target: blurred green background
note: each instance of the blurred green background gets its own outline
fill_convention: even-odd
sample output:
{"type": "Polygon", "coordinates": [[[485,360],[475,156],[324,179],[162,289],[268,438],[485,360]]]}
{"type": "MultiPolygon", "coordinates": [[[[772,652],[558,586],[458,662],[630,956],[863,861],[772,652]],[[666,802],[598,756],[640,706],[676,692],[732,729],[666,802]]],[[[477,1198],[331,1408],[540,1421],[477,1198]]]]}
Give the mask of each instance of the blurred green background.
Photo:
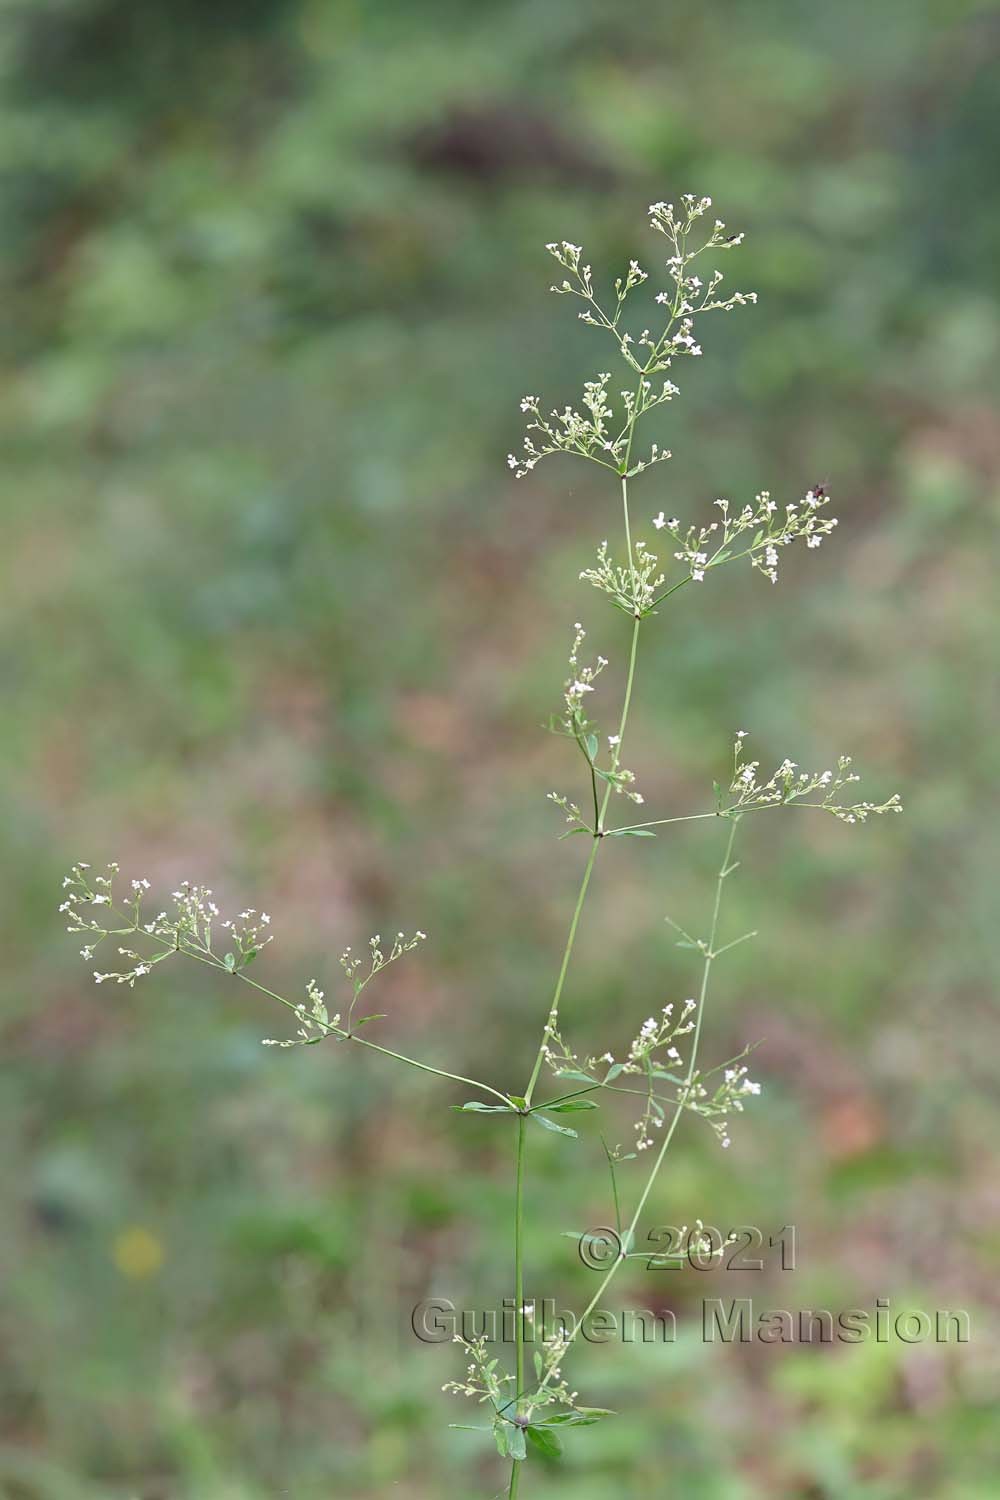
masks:
{"type": "MultiPolygon", "coordinates": [[[[856,830],[806,815],[748,822],[727,930],[761,929],[720,971],[706,1034],[709,1061],[763,1037],[753,1070],[766,1086],[725,1152],[692,1120],[650,1205],[649,1222],[798,1226],[798,1270],[635,1273],[610,1302],[674,1309],[684,1335],[673,1348],[585,1348],[571,1368],[582,1399],[623,1414],[572,1439],[562,1466],[533,1462],[525,1493],[568,1500],[684,1495],[687,1500],[984,1500],[1000,1492],[995,1325],[1000,1239],[996,878],[1000,271],[1000,6],[991,0],[884,0],[879,4],[397,0],[5,0],[0,31],[3,326],[3,948],[6,970],[0,1128],[0,1491],[14,1500],[250,1500],[493,1495],[502,1473],[438,1388],[462,1367],[451,1348],[418,1345],[408,1315],[420,1296],[491,1306],[509,1292],[510,1138],[504,1123],[451,1114],[463,1094],[354,1050],[266,1051],[285,1023],[261,998],[177,965],[134,989],[95,988],[54,910],[70,861],[113,859],[167,891],[183,876],[209,882],[227,907],[267,906],[277,934],[257,977],[294,996],[314,973],[333,996],[343,943],[420,925],[431,940],[384,979],[378,1040],[512,1088],[528,1074],[583,856],[543,794],[577,786],[568,747],[538,729],[558,700],[570,621],[620,665],[625,623],[575,580],[617,522],[615,493],[582,465],[552,459],[519,485],[506,472],[523,390],[571,400],[608,352],[548,288],[547,239],[580,241],[608,275],[633,254],[653,270],[663,248],[644,227],[647,202],[705,191],[748,243],[724,268],[760,305],[713,322],[659,433],[676,457],[636,484],[638,512],[705,516],[716,494],[741,503],[766,485],[783,501],[828,480],[842,528],[818,554],[789,554],[779,588],[737,569],[673,600],[644,645],[630,763],[654,810],[702,809],[741,725],[766,763],[855,754],[871,796],[902,791],[907,814],[856,830]],[[968,1346],[705,1347],[696,1335],[703,1296],[752,1295],[759,1306],[968,1308],[974,1337],[968,1346]]],[[[580,1051],[627,1044],[626,1021],[690,990],[691,968],[660,918],[701,925],[721,830],[700,826],[604,850],[568,997],[580,1051]]],[[[595,1285],[561,1231],[607,1221],[610,1206],[596,1127],[531,1141],[528,1292],[582,1304],[595,1285]]]]}

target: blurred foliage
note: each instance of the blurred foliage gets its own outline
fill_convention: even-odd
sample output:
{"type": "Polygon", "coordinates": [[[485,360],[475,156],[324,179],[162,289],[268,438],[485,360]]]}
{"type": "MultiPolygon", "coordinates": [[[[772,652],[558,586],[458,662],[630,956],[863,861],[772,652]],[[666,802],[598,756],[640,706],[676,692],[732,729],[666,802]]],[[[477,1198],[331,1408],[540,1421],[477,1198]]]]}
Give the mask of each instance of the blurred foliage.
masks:
{"type": "MultiPolygon", "coordinates": [[[[716,327],[668,419],[673,461],[636,491],[640,506],[703,515],[715,494],[795,496],[819,478],[831,482],[843,526],[834,544],[790,562],[776,591],[747,575],[678,597],[645,654],[634,763],[650,803],[700,808],[738,724],[754,730],[762,757],[816,763],[855,752],[871,793],[904,792],[906,817],[858,831],[802,818],[750,828],[728,921],[763,934],[722,973],[708,1028],[718,1056],[763,1036],[756,1071],[768,1087],[727,1153],[689,1125],[650,1219],[799,1226],[800,1270],[772,1275],[636,1273],[621,1301],[676,1309],[684,1335],[674,1347],[587,1349],[572,1373],[586,1397],[624,1415],[576,1437],[561,1468],[537,1464],[530,1493],[583,1500],[682,1493],[694,1500],[984,1500],[996,1494],[998,1163],[996,885],[1000,215],[995,196],[1000,8],[993,0],[596,4],[591,0],[367,0],[6,0],[0,37],[0,141],[5,580],[1,616],[5,996],[0,1171],[0,1489],[15,1500],[259,1500],[489,1493],[497,1473],[438,1393],[454,1355],[413,1339],[409,1309],[430,1292],[479,1305],[507,1291],[510,1148],[502,1123],[450,1114],[448,1091],[336,1049],[274,1055],[258,1046],[279,1018],[197,973],[167,973],[132,993],[91,990],[54,913],[59,878],[73,859],[112,859],[169,886],[184,874],[275,912],[268,981],[291,992],[370,932],[420,924],[433,941],[379,996],[388,1041],[510,1085],[528,1070],[581,855],[542,796],[570,779],[564,746],[537,732],[557,697],[567,623],[582,616],[614,660],[621,631],[573,582],[606,531],[612,496],[571,465],[550,464],[521,486],[505,474],[523,389],[567,400],[604,357],[548,286],[547,239],[582,240],[598,267],[651,251],[641,211],[651,199],[704,190],[748,237],[737,281],[761,291],[761,305],[716,327]],[[782,1305],[967,1307],[974,1322],[970,1346],[708,1347],[697,1338],[700,1298],[711,1293],[782,1305]]],[[[660,916],[698,922],[719,841],[700,830],[605,851],[570,996],[579,1036],[620,1045],[607,1020],[688,990],[688,970],[660,916]]],[[[595,1132],[533,1141],[528,1290],[581,1302],[593,1286],[560,1231],[609,1216],[595,1132]]]]}

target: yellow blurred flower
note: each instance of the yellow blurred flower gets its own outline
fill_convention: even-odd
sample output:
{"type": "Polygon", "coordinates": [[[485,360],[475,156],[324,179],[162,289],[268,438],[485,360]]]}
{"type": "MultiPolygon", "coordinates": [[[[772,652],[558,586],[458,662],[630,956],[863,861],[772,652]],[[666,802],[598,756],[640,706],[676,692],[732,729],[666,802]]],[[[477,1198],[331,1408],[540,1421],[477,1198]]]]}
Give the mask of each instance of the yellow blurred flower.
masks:
{"type": "Polygon", "coordinates": [[[114,1263],[122,1274],[132,1279],[144,1279],[156,1274],[160,1270],[165,1258],[165,1250],[160,1240],[149,1230],[142,1226],[134,1225],[121,1232],[114,1241],[112,1251],[114,1263]]]}

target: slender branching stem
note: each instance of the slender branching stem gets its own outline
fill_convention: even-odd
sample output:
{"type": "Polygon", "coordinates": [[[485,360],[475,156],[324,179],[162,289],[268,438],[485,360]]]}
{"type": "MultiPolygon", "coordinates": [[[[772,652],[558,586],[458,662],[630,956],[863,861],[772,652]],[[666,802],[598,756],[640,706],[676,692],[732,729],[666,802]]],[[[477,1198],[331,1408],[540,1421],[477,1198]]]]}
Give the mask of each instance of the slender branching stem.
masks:
{"type": "MultiPolygon", "coordinates": [[[[658,1176],[690,1094],[695,1075],[703,1020],[713,960],[724,882],[736,867],[731,860],[738,819],[734,818],[731,824],[723,858],[716,881],[710,929],[704,953],[689,1060],[682,1091],[631,1218],[622,1235],[622,1252],[608,1268],[582,1314],[574,1323],[567,1336],[567,1348],[574,1342],[579,1331],[595,1308],[626,1259],[641,1216],[658,1176]]],[[[551,1371],[540,1382],[536,1396],[546,1389],[552,1378],[551,1371]]]]}
{"type": "MultiPolygon", "coordinates": [[[[603,838],[602,829],[612,789],[607,783],[600,803],[595,834],[589,851],[571,920],[558,975],[541,1040],[535,1057],[531,1074],[524,1096],[530,1106],[543,1062],[545,1045],[551,1028],[555,1026],[565,982],[598,851],[603,838]]],[[[617,749],[619,753],[627,725],[634,681],[640,620],[636,618],[633,623],[623,705],[619,721],[617,749]]]]}
{"type": "Polygon", "coordinates": [[[223,923],[210,889],[185,882],[173,893],[175,908],[147,922],[139,912],[149,880],[133,880],[123,914],[114,906],[115,863],[91,877],[87,864],[77,864],[63,882],[69,931],[85,936],[82,956],[90,963],[99,944],[111,936],[155,945],[152,953],[119,947],[129,966],[93,978],[130,986],[176,952],[232,976],[291,1011],[299,1024],[297,1036],[266,1044],[291,1048],[330,1039],[350,1042],[498,1102],[471,1101],[466,1108],[516,1117],[513,1207],[515,1317],[515,1374],[487,1354],[485,1339],[463,1340],[473,1360],[466,1379],[444,1387],[487,1404],[498,1452],[511,1460],[507,1500],[517,1500],[528,1438],[557,1452],[553,1429],[574,1418],[594,1420],[594,1408],[580,1408],[559,1372],[559,1362],[633,1250],[637,1227],[685,1110],[710,1119],[724,1146],[730,1142],[716,1120],[760,1087],[748,1080],[740,1057],[700,1070],[698,1058],[713,963],[754,933],[718,945],[720,907],[742,814],[785,805],[821,809],[850,824],[901,808],[896,795],[883,803],[838,801],[843,789],[857,780],[848,757],[838,757],[837,771],[803,772],[787,758],[767,780],[745,750],[746,731],[736,731],[728,797],[717,784],[715,810],[607,827],[612,790],[643,802],[621,760],[635,686],[640,625],[674,594],[728,564],[744,560],[771,583],[777,582],[780,550],[799,540],[817,548],[838,523],[824,512],[829,499],[823,484],[781,509],[765,489],[743,505],[718,498],[711,522],[686,526],[660,512],[651,523],[670,545],[683,574],[670,584],[658,558],[633,531],[628,480],[671,455],[653,442],[646,458],[632,459],[638,421],[679,392],[673,381],[653,382],[680,359],[702,353],[694,332],[696,316],[756,301],[755,292],[720,293],[721,270],[706,271],[707,285],[690,271],[696,255],[729,251],[743,239],[718,220],[697,240],[711,199],[685,193],[679,209],[667,202],[650,205],[650,226],[669,241],[669,289],[656,294],[656,331],[632,337],[623,324],[625,299],[648,278],[635,260],[616,284],[611,315],[602,308],[583,249],[565,240],[547,247],[566,275],[554,291],[584,300],[583,320],[610,335],[635,391],[623,391],[624,423],[614,416],[607,372],[584,384],[583,413],[569,406],[544,415],[537,396],[521,398],[529,419],[523,454],[507,461],[521,479],[547,454],[573,454],[615,474],[620,486],[626,565],[619,564],[602,542],[595,567],[580,574],[632,621],[617,734],[608,737],[608,755],[582,706],[606,660],[580,664],[577,652],[586,632],[577,624],[565,695],[566,711],[556,729],[575,742],[588,764],[592,827],[574,801],[553,792],[552,799],[569,813],[570,832],[590,839],[540,1040],[523,1097],[402,1054],[358,1033],[375,1015],[355,1019],[356,1004],[370,980],[424,937],[399,934],[385,947],[373,936],[368,960],[346,949],[339,959],[352,990],[346,1014],[330,1014],[315,980],[306,985],[306,1001],[295,1003],[245,973],[271,938],[269,915],[250,909],[223,923]],[[670,1004],[643,1023],[625,1062],[604,1053],[608,1076],[591,1081],[595,1060],[581,1073],[559,1030],[560,1011],[600,848],[607,837],[650,834],[658,828],[716,818],[729,823],[724,856],[718,872],[708,934],[698,941],[671,921],[686,946],[701,954],[700,985],[677,1019],[670,1004]],[[621,1157],[602,1141],[610,1173],[619,1251],[565,1342],[549,1340],[532,1379],[525,1381],[524,1238],[527,1121],[566,1131],[541,1110],[586,1110],[602,1090],[643,1100],[637,1154],[661,1137],[628,1223],[615,1167],[621,1157]],[[532,1103],[545,1060],[575,1088],[542,1104],[532,1103]],[[220,956],[211,945],[221,923],[231,950],[220,956]],[[645,1089],[613,1081],[624,1075],[644,1074],[645,1089]],[[672,1040],[690,1036],[685,1064],[672,1040]],[[722,1073],[712,1093],[705,1081],[722,1073]],[[546,1422],[545,1412],[569,1407],[546,1422]],[[661,1078],[674,1093],[657,1092],[661,1078]]]}
{"type": "MultiPolygon", "coordinates": [[[[329,1025],[326,1029],[328,1035],[334,1036],[341,1040],[350,1041],[427,1073],[469,1086],[491,1095],[506,1104],[510,1104],[509,1097],[486,1083],[438,1068],[377,1044],[353,1032],[349,1032],[329,1025]]],[[[295,1012],[297,1008],[295,1003],[262,985],[241,971],[236,977],[295,1012]]]]}

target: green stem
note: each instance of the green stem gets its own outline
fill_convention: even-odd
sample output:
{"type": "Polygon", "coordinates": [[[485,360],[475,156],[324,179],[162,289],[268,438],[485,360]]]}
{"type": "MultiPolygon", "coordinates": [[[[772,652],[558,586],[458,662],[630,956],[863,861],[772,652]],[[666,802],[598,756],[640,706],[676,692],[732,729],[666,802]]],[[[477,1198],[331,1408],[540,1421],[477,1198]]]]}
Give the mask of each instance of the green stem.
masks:
{"type": "MultiPolygon", "coordinates": [[[[656,1180],[684,1108],[695,1074],[703,1018],[718,926],[723,883],[734,867],[730,862],[738,819],[733,819],[723,859],[717,878],[710,931],[705,951],[690,1058],[681,1098],[678,1102],[630,1222],[622,1234],[623,1252],[630,1250],[637,1225],[656,1180]]],[[[574,1342],[578,1332],[597,1305],[625,1259],[624,1252],[609,1268],[580,1318],[576,1320],[568,1335],[567,1349],[574,1342]]],[[[551,1372],[542,1380],[539,1390],[544,1390],[551,1380],[551,1372]]]]}
{"type": "MultiPolygon", "coordinates": [[[[624,525],[628,559],[632,576],[633,592],[635,588],[635,573],[627,493],[627,479],[623,474],[621,479],[624,525]]],[[[629,447],[631,446],[631,434],[630,436],[629,447]]]]}
{"type": "Polygon", "coordinates": [[[689,821],[693,821],[719,817],[725,815],[721,812],[715,811],[712,812],[678,816],[614,828],[606,830],[606,837],[614,836],[634,831],[638,829],[644,829],[689,821]]]}
{"type": "Polygon", "coordinates": [[[601,1143],[606,1155],[610,1173],[615,1212],[616,1231],[621,1235],[622,1225],[620,1202],[615,1169],[614,1158],[608,1147],[605,1139],[602,1134],[601,1143]]]}
{"type": "Polygon", "coordinates": [[[516,1387],[518,1394],[518,1413],[521,1409],[520,1395],[524,1388],[524,1335],[523,1238],[524,1205],[523,1201],[526,1117],[522,1112],[518,1117],[516,1152],[514,1259],[516,1315],[515,1329],[516,1351],[516,1387]]]}
{"type": "MultiPolygon", "coordinates": [[[[492,1095],[506,1104],[510,1103],[508,1096],[483,1082],[434,1067],[374,1043],[353,1033],[349,1033],[332,1026],[326,1026],[326,1034],[335,1036],[341,1040],[348,1040],[381,1054],[403,1062],[419,1070],[456,1082],[460,1082],[492,1095]]],[[[294,1011],[298,1008],[294,1003],[250,978],[242,972],[237,972],[237,978],[294,1011]]],[[[225,966],[216,964],[220,969],[225,966]]]]}
{"type": "Polygon", "coordinates": [[[640,829],[645,829],[683,822],[714,818],[737,819],[745,814],[782,808],[794,808],[830,811],[830,807],[824,803],[806,802],[792,796],[786,801],[759,803],[748,805],[735,804],[712,812],[678,816],[662,819],[606,830],[606,836],[618,835],[640,829]]]}
{"type": "MultiPolygon", "coordinates": [[[[612,790],[610,782],[605,788],[599,811],[597,826],[581,882],[544,1031],[534,1063],[528,1086],[524,1096],[529,1106],[538,1080],[544,1055],[544,1047],[551,1028],[555,1026],[564,985],[599,846],[603,837],[602,828],[612,790]]],[[[633,622],[625,690],[619,725],[615,759],[616,766],[620,758],[622,742],[627,724],[635,674],[640,619],[636,617],[633,622]]]]}
{"type": "MultiPolygon", "coordinates": [[[[516,1412],[519,1416],[523,1411],[524,1372],[524,1312],[523,1255],[525,1138],[526,1114],[521,1111],[518,1116],[516,1148],[514,1232],[515,1333],[516,1412]]],[[[508,1495],[508,1500],[518,1493],[522,1460],[512,1459],[508,1495]]]]}
{"type": "Polygon", "coordinates": [[[529,1083],[524,1097],[529,1107],[540,1072],[549,1028],[554,1026],[557,1019],[560,999],[575,941],[577,929],[589,886],[600,841],[596,836],[592,841],[573,913],[557,980],[540,1046],[536,1055],[529,1083]]]}

